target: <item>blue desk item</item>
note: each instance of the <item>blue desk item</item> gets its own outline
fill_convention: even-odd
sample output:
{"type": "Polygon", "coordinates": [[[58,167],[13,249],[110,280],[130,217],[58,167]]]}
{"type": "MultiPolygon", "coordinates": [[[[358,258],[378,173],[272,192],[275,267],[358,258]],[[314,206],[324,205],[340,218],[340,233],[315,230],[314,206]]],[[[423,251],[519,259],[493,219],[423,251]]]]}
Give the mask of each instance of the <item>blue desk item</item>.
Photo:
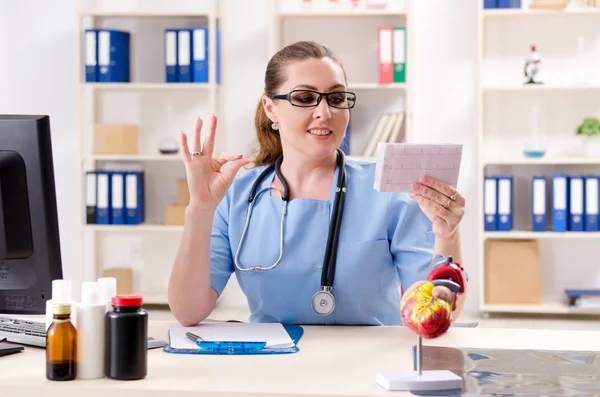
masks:
{"type": "Polygon", "coordinates": [[[284,348],[267,348],[265,342],[244,342],[234,341],[236,342],[221,341],[215,342],[211,341],[197,340],[195,335],[188,332],[186,335],[198,345],[198,349],[182,349],[172,348],[169,339],[169,344],[162,350],[167,353],[180,354],[197,354],[220,355],[254,355],[277,354],[288,354],[295,353],[299,351],[297,344],[303,334],[303,329],[301,326],[289,324],[283,324],[284,328],[294,343],[294,347],[284,348]]]}
{"type": "Polygon", "coordinates": [[[200,349],[220,353],[242,353],[255,352],[262,349],[266,346],[266,342],[250,342],[228,341],[206,341],[199,336],[187,331],[186,336],[197,344],[200,349]]]}

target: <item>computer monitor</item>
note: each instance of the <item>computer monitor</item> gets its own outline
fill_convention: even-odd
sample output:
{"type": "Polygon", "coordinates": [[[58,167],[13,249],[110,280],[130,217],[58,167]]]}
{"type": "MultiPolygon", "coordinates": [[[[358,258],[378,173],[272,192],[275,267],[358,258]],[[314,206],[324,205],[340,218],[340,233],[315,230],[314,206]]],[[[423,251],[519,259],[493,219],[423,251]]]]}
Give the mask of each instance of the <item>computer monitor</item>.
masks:
{"type": "Polygon", "coordinates": [[[52,280],[63,278],[56,199],[50,125],[49,117],[42,115],[0,115],[0,313],[23,314],[45,314],[46,301],[52,298],[52,280]]]}

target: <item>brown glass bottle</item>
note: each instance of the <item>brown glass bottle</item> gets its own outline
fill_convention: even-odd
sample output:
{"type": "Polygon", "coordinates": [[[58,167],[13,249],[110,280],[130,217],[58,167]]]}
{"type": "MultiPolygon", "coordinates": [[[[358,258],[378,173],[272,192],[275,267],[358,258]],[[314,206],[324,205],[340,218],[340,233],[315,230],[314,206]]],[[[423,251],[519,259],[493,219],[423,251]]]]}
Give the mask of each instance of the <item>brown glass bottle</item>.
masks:
{"type": "Polygon", "coordinates": [[[75,379],[76,375],[76,347],[77,335],[76,330],[72,323],[70,318],[71,310],[71,304],[53,304],[53,319],[46,336],[46,376],[48,380],[61,381],[66,381],[75,379]]]}

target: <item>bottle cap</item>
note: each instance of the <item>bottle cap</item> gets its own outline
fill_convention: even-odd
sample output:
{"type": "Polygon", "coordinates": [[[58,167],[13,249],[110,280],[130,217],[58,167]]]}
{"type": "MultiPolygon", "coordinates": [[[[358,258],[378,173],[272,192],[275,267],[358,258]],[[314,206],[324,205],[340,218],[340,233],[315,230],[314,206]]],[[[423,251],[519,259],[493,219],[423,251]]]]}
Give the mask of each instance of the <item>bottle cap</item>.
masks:
{"type": "Polygon", "coordinates": [[[69,303],[53,303],[52,310],[53,314],[71,314],[71,304],[69,303]]]}
{"type": "Polygon", "coordinates": [[[117,295],[117,283],[116,278],[112,277],[104,277],[102,278],[98,278],[97,282],[98,282],[100,290],[100,296],[101,302],[109,302],[113,297],[117,295]]]}
{"type": "Polygon", "coordinates": [[[70,302],[72,299],[72,285],[70,280],[58,279],[52,281],[52,302],[63,303],[70,302]]]}
{"type": "Polygon", "coordinates": [[[96,282],[82,282],[81,301],[82,304],[98,304],[102,303],[100,296],[100,285],[96,282]]]}
{"type": "Polygon", "coordinates": [[[143,302],[142,296],[134,295],[121,295],[113,297],[111,302],[113,306],[123,307],[142,306],[143,302]]]}

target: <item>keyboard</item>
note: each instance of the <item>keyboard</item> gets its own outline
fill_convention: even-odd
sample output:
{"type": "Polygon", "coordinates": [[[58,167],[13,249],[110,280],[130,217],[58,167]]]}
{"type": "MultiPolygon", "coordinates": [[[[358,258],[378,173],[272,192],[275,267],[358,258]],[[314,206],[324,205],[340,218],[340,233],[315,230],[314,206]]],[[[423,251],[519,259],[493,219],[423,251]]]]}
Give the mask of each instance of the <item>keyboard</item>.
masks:
{"type": "MultiPolygon", "coordinates": [[[[4,338],[8,342],[45,348],[46,344],[46,327],[45,322],[27,320],[4,316],[0,316],[0,341],[4,338]]],[[[160,348],[168,345],[164,340],[156,339],[148,336],[148,349],[160,348]]]]}

